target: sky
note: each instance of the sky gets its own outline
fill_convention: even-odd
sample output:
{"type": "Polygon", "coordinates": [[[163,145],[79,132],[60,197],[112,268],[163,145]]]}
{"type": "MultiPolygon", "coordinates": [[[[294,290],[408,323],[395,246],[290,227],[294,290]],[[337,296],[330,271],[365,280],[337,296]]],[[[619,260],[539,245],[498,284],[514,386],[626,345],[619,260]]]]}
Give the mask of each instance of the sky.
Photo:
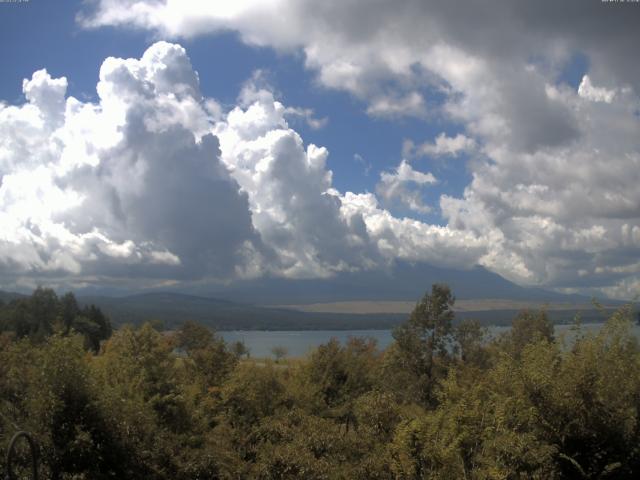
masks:
{"type": "Polygon", "coordinates": [[[520,285],[628,299],[640,293],[640,72],[637,51],[640,39],[640,2],[487,0],[470,2],[354,0],[243,0],[206,2],[193,0],[106,0],[55,2],[31,0],[0,3],[0,289],[24,289],[44,284],[60,288],[122,286],[132,289],[214,284],[269,277],[330,279],[344,272],[378,271],[399,261],[459,269],[482,266],[520,285]]]}

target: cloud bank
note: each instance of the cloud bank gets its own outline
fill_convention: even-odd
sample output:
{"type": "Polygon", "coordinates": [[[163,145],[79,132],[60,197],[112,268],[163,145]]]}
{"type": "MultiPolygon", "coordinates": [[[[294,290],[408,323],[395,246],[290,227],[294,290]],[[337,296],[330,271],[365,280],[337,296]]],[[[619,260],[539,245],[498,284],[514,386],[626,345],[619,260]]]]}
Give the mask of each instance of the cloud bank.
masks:
{"type": "Polygon", "coordinates": [[[269,254],[252,225],[247,198],[220,160],[219,140],[210,133],[210,121],[199,92],[198,79],[183,48],[162,41],[150,47],[140,59],[106,59],[101,68],[97,103],[85,102],[66,96],[67,79],[53,79],[42,69],[22,84],[27,102],[21,106],[0,106],[0,272],[6,284],[27,284],[37,280],[61,281],[71,274],[79,282],[105,282],[124,279],[174,280],[240,274],[261,256],[269,254]]]}
{"type": "MultiPolygon", "coordinates": [[[[636,294],[640,276],[632,267],[640,253],[640,196],[637,189],[640,173],[639,63],[633,61],[640,38],[640,9],[634,4],[593,1],[541,2],[491,0],[471,3],[407,0],[402,2],[345,0],[320,2],[287,0],[234,2],[234,8],[222,8],[216,3],[132,0],[101,0],[93,10],[84,12],[80,19],[85,27],[130,26],[152,30],[159,35],[180,38],[233,30],[248,44],[272,47],[283,52],[303,52],[306,66],[325,87],[347,91],[363,102],[365,110],[374,116],[436,118],[457,126],[460,136],[415,140],[414,155],[453,156],[462,152],[469,156],[472,180],[460,198],[441,196],[439,207],[451,239],[470,238],[484,247],[470,259],[518,282],[574,290],[592,287],[620,297],[636,294]],[[580,85],[571,85],[564,76],[578,58],[587,59],[580,85]]],[[[373,197],[344,194],[342,207],[351,200],[367,212],[373,197]]],[[[376,230],[365,215],[369,235],[376,230]]]]}
{"type": "MultiPolygon", "coordinates": [[[[337,272],[381,268],[400,258],[462,267],[474,264],[485,247],[477,238],[462,231],[460,235],[413,220],[395,218],[370,194],[339,193],[332,187],[332,172],[326,168],[327,149],[306,143],[286,121],[292,110],[273,98],[273,93],[250,82],[239,95],[239,105],[224,113],[214,100],[201,97],[198,76],[182,46],[158,41],[138,59],[107,58],[101,65],[96,102],[84,102],[66,95],[67,79],[53,78],[44,70],[37,71],[24,84],[25,104],[0,106],[0,277],[3,287],[32,286],[40,282],[68,286],[123,284],[138,288],[193,282],[223,282],[269,274],[293,278],[329,277],[337,272]]],[[[436,180],[429,174],[419,173],[403,162],[391,181],[425,184],[436,180]]]]}
{"type": "Polygon", "coordinates": [[[394,172],[382,172],[380,176],[380,181],[376,187],[376,193],[385,201],[391,203],[396,201],[414,211],[422,213],[427,213],[431,211],[431,208],[423,202],[421,189],[426,186],[436,184],[438,180],[430,173],[426,173],[415,170],[406,160],[402,160],[400,164],[394,172]]]}

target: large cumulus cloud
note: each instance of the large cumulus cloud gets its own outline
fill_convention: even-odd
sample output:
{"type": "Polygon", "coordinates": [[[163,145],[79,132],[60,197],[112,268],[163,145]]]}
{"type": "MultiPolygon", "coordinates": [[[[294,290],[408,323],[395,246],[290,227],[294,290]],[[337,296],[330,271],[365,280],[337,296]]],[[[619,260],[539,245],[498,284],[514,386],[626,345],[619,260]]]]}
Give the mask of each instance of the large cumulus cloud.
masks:
{"type": "MultiPolygon", "coordinates": [[[[168,285],[183,282],[227,281],[266,274],[297,278],[329,277],[338,272],[383,268],[398,259],[461,266],[473,265],[485,250],[482,240],[465,232],[459,233],[413,220],[395,218],[370,194],[339,193],[332,187],[332,172],[326,168],[327,149],[305,142],[285,119],[301,107],[285,106],[253,78],[240,93],[237,107],[223,113],[214,100],[201,97],[198,76],[182,46],[158,41],[138,59],[107,58],[101,67],[96,102],[84,102],[66,95],[66,78],[52,79],[45,70],[37,71],[23,86],[26,104],[0,107],[0,279],[5,286],[32,285],[42,281],[64,285],[100,285],[127,282],[133,287],[168,285]]],[[[402,183],[434,183],[434,177],[414,170],[405,161],[395,174],[381,180],[394,192],[408,194],[402,183]]]]}
{"type": "MultiPolygon", "coordinates": [[[[640,63],[633,61],[640,38],[640,9],[633,3],[570,0],[565,3],[491,0],[470,3],[409,0],[398,2],[379,0],[233,2],[233,7],[223,8],[217,3],[132,0],[102,0],[79,17],[84,26],[133,25],[174,37],[187,37],[232,29],[247,43],[268,46],[284,51],[303,51],[306,65],[326,87],[345,90],[362,100],[370,115],[393,117],[406,115],[427,119],[437,117],[456,124],[469,145],[472,180],[460,198],[442,196],[440,205],[448,236],[481,239],[487,251],[470,259],[521,283],[545,285],[568,289],[598,288],[612,295],[629,295],[640,279],[634,265],[639,254],[640,204],[638,193],[640,63]],[[562,79],[580,57],[587,69],[578,85],[569,85],[562,79]]],[[[425,146],[438,145],[437,139],[410,139],[425,146]]],[[[416,155],[438,155],[438,149],[417,149],[416,155]]]]}
{"type": "Polygon", "coordinates": [[[345,221],[340,214],[340,201],[328,193],[332,183],[332,172],[326,168],[327,150],[312,144],[305,147],[303,140],[296,131],[290,128],[285,118],[288,109],[275,99],[270,91],[248,84],[241,95],[242,104],[230,111],[225,120],[215,124],[215,134],[220,140],[222,148],[222,160],[248,197],[252,213],[253,224],[265,242],[275,251],[280,262],[279,268],[284,275],[298,277],[328,276],[337,271],[377,265],[379,259],[362,220],[345,221]]]}
{"type": "Polygon", "coordinates": [[[376,187],[376,193],[385,201],[389,203],[397,203],[417,212],[426,213],[431,211],[431,207],[424,203],[421,190],[426,186],[437,183],[437,179],[430,173],[426,173],[415,170],[406,160],[402,160],[394,172],[382,172],[380,176],[380,181],[376,187]]]}
{"type": "Polygon", "coordinates": [[[97,102],[85,102],[66,96],[66,78],[54,79],[43,69],[24,82],[25,105],[0,107],[0,272],[5,283],[27,283],[44,279],[64,281],[72,274],[75,282],[106,281],[119,278],[170,279],[234,276],[252,270],[262,255],[269,255],[252,226],[248,200],[220,160],[219,140],[209,132],[211,123],[199,92],[198,79],[183,48],[163,42],[151,46],[140,59],[106,59],[101,68],[97,102]]]}

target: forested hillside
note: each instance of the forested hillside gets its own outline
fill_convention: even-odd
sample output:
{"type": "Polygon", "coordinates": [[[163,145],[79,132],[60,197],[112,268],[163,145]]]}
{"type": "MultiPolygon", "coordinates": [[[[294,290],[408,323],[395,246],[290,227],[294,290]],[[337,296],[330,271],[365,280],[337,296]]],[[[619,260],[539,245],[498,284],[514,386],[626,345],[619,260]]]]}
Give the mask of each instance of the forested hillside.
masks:
{"type": "Polygon", "coordinates": [[[176,329],[187,319],[217,330],[307,330],[330,329],[361,329],[372,328],[389,329],[401,322],[405,315],[393,314],[371,314],[365,315],[353,314],[310,313],[282,308],[269,308],[211,298],[165,292],[155,292],[124,297],[107,297],[103,296],[79,297],[78,302],[84,305],[96,305],[111,318],[114,326],[126,324],[140,325],[146,321],[152,320],[160,323],[167,329],[176,329]]]}
{"type": "Polygon", "coordinates": [[[241,344],[227,345],[208,329],[189,321],[173,334],[162,333],[149,324],[110,331],[108,319],[96,308],[78,308],[70,295],[58,298],[51,291],[40,289],[29,299],[17,299],[2,308],[0,346],[0,452],[3,463],[7,444],[17,428],[32,432],[40,448],[41,477],[56,479],[396,479],[637,478],[640,467],[640,348],[630,329],[633,320],[630,307],[615,312],[597,335],[580,331],[578,323],[575,343],[568,344],[554,335],[553,326],[544,312],[523,311],[514,318],[511,331],[491,341],[477,321],[453,323],[454,297],[447,286],[433,285],[406,321],[394,330],[395,343],[381,352],[372,341],[353,339],[343,346],[334,340],[318,348],[306,358],[273,360],[248,358],[241,344]]]}

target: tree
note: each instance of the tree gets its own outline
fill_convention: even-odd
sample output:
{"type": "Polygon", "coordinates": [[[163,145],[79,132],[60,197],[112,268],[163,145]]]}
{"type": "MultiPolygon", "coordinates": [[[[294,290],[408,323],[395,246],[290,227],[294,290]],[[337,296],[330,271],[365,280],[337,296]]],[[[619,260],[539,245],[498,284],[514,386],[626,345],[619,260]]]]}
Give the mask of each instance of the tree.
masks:
{"type": "Polygon", "coordinates": [[[286,347],[277,345],[279,346],[274,346],[271,350],[271,351],[275,358],[277,364],[281,359],[282,359],[288,355],[288,350],[286,347]]]}
{"type": "Polygon", "coordinates": [[[285,403],[285,390],[277,371],[270,364],[260,365],[240,363],[222,387],[222,402],[226,412],[226,419],[235,428],[245,429],[258,424],[263,418],[274,414],[278,408],[285,403]]]}
{"type": "Polygon", "coordinates": [[[18,339],[26,337],[39,342],[50,336],[54,331],[68,336],[73,331],[83,334],[85,340],[85,348],[98,352],[102,340],[109,338],[112,332],[110,321],[97,306],[91,305],[80,309],[74,294],[69,292],[59,298],[53,290],[45,288],[38,287],[30,297],[13,300],[9,305],[2,309],[0,317],[1,329],[12,330],[18,339]]]}
{"type": "Polygon", "coordinates": [[[79,314],[74,319],[72,326],[74,330],[84,335],[87,347],[96,352],[100,349],[100,342],[107,339],[112,335],[112,328],[109,320],[97,306],[91,305],[82,309],[79,314]]]}
{"type": "Polygon", "coordinates": [[[409,319],[394,330],[393,335],[397,343],[399,356],[398,361],[416,377],[421,387],[423,400],[427,402],[432,400],[432,390],[436,367],[436,358],[447,360],[452,344],[452,321],[454,317],[453,307],[455,300],[448,285],[434,284],[430,294],[426,293],[411,313],[409,319]]]}
{"type": "Polygon", "coordinates": [[[53,330],[53,326],[57,316],[58,310],[58,298],[56,294],[52,289],[39,287],[33,293],[29,299],[29,309],[34,320],[37,326],[37,335],[50,335],[53,330]]]}
{"type": "Polygon", "coordinates": [[[214,340],[214,333],[208,328],[193,321],[185,321],[178,331],[176,338],[178,347],[183,349],[187,352],[208,347],[214,340]]]}
{"type": "Polygon", "coordinates": [[[485,346],[487,334],[487,329],[481,326],[480,322],[476,320],[464,320],[453,329],[453,336],[457,345],[456,348],[460,356],[460,360],[464,363],[475,365],[481,367],[486,365],[489,356],[485,346]]]}
{"type": "Polygon", "coordinates": [[[232,370],[238,360],[238,356],[231,352],[222,338],[218,336],[208,328],[193,321],[186,321],[176,334],[176,345],[187,352],[189,362],[186,363],[187,368],[201,379],[205,388],[220,385],[232,370]]]}
{"type": "Polygon", "coordinates": [[[103,353],[97,362],[101,368],[101,381],[105,383],[104,389],[112,387],[117,391],[117,395],[124,399],[132,399],[144,401],[146,408],[151,407],[161,425],[171,430],[181,431],[189,427],[185,419],[184,404],[178,384],[175,358],[172,354],[173,347],[170,340],[154,329],[148,323],[136,329],[125,327],[118,330],[105,345],[103,353]]]}
{"type": "Polygon", "coordinates": [[[553,325],[549,319],[545,310],[537,311],[524,310],[515,317],[512,323],[512,327],[510,331],[506,333],[502,339],[504,346],[509,352],[517,357],[520,356],[526,345],[542,340],[549,342],[554,342],[554,329],[553,325]]]}
{"type": "Polygon", "coordinates": [[[374,339],[350,338],[345,346],[341,346],[337,339],[333,338],[329,342],[318,347],[308,360],[307,367],[307,375],[318,397],[327,408],[342,410],[346,403],[350,405],[355,398],[371,389],[373,385],[373,370],[378,356],[374,339]]]}
{"type": "Polygon", "coordinates": [[[250,350],[245,344],[243,341],[235,341],[231,346],[231,350],[238,359],[243,358],[241,357],[246,356],[248,359],[250,355],[250,350]]]}
{"type": "Polygon", "coordinates": [[[75,320],[78,315],[80,315],[80,310],[75,295],[71,291],[59,298],[59,320],[61,324],[62,330],[65,334],[69,332],[73,326],[75,320]]]}
{"type": "MultiPolygon", "coordinates": [[[[35,435],[41,461],[41,471],[45,478],[57,479],[68,478],[127,478],[121,468],[128,456],[109,427],[109,418],[105,416],[96,403],[96,393],[90,371],[88,357],[83,347],[83,338],[79,335],[62,336],[56,334],[37,344],[24,340],[15,343],[0,354],[0,363],[6,371],[0,373],[0,410],[12,417],[9,431],[15,431],[17,425],[35,435]]],[[[6,431],[0,423],[0,437],[6,431]]]]}
{"type": "Polygon", "coordinates": [[[41,342],[52,333],[58,312],[58,298],[54,291],[46,288],[38,287],[30,297],[13,300],[5,309],[5,323],[7,328],[15,332],[15,337],[20,338],[28,337],[32,340],[41,342]]]}

